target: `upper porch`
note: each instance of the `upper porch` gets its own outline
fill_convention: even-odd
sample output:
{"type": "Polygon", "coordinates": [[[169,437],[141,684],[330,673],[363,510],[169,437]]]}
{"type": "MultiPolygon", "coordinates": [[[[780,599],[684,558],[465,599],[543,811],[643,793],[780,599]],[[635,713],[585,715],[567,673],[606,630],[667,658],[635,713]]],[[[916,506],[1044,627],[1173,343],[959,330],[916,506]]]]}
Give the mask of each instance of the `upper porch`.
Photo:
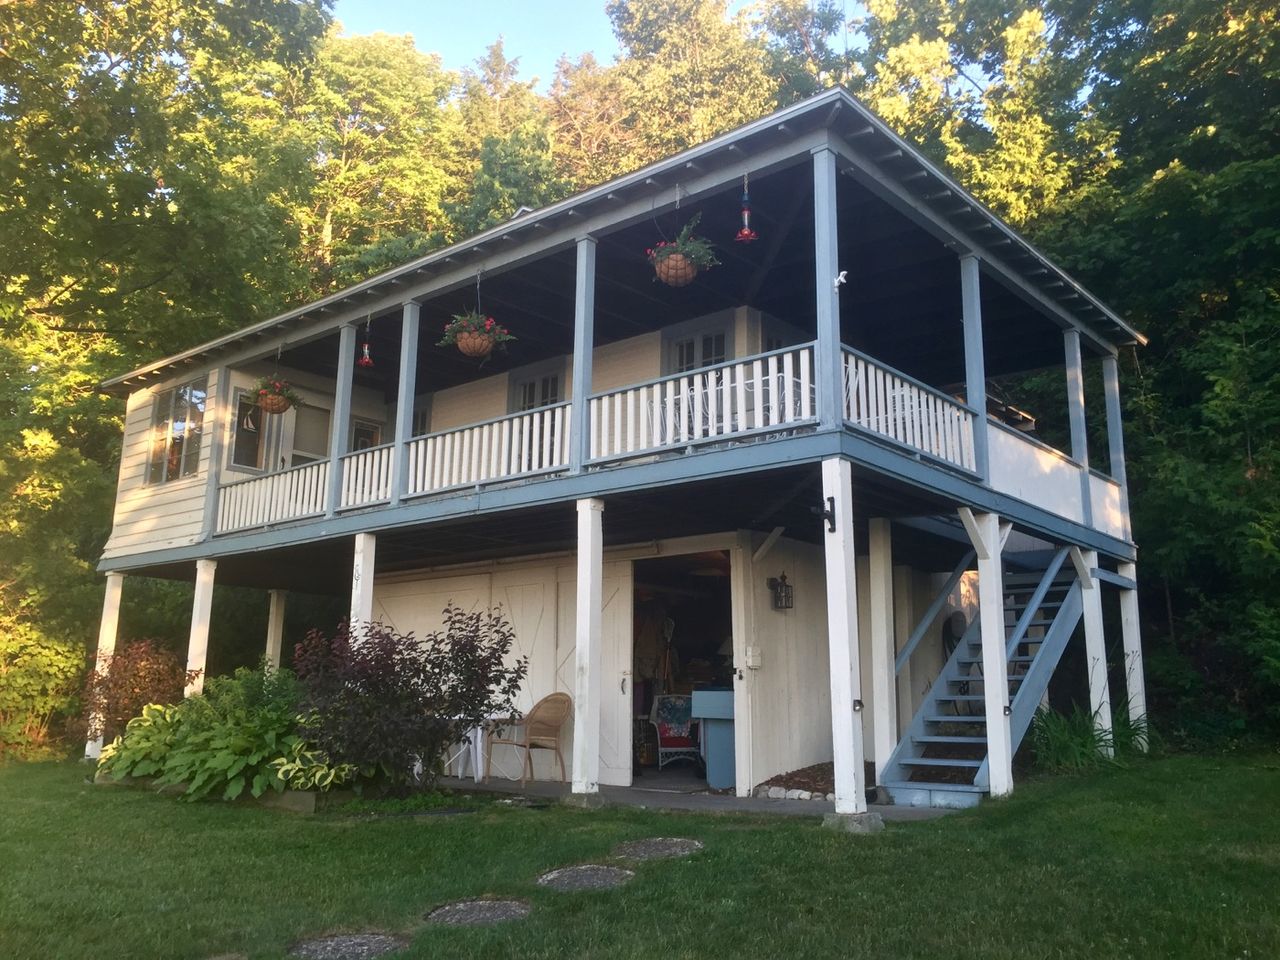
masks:
{"type": "Polygon", "coordinates": [[[844,453],[885,477],[965,503],[1016,516],[1047,532],[1062,523],[1114,554],[1129,551],[1116,347],[1133,333],[839,90],[633,175],[510,223],[315,304],[120,378],[107,386],[131,392],[115,528],[103,565],[124,566],[140,552],[218,553],[269,538],[276,542],[634,488],[693,480],[844,453]],[[679,290],[656,282],[644,252],[697,214],[722,263],[679,290]],[[482,367],[434,341],[449,315],[478,308],[497,317],[518,339],[482,367]],[[1030,430],[1034,421],[994,401],[991,387],[1036,370],[1062,378],[1055,410],[1031,411],[1064,427],[1057,450],[1030,430]],[[248,392],[256,375],[287,377],[303,395],[304,405],[284,415],[262,415],[248,392]],[[1091,451],[1083,388],[1092,366],[1100,367],[1107,432],[1102,448],[1091,451]],[[757,241],[735,243],[746,176],[757,241]],[[356,365],[367,343],[373,366],[356,365]],[[172,397],[188,397],[181,420],[172,397]]]}

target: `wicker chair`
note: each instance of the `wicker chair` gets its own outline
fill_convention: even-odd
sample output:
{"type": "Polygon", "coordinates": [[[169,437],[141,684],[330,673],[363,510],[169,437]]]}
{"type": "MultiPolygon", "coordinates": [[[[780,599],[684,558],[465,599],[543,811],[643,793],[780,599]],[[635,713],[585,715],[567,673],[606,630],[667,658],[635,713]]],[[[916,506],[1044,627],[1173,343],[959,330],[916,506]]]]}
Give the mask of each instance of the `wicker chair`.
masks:
{"type": "Polygon", "coordinates": [[[494,744],[509,745],[524,749],[525,755],[520,782],[522,786],[533,777],[532,749],[553,750],[559,765],[562,782],[566,780],[566,769],[561,748],[561,730],[565,721],[572,712],[572,699],[567,693],[552,693],[538,701],[516,725],[522,730],[519,736],[495,736],[494,732],[503,733],[501,725],[488,735],[486,749],[486,780],[492,768],[492,748],[494,744]]]}

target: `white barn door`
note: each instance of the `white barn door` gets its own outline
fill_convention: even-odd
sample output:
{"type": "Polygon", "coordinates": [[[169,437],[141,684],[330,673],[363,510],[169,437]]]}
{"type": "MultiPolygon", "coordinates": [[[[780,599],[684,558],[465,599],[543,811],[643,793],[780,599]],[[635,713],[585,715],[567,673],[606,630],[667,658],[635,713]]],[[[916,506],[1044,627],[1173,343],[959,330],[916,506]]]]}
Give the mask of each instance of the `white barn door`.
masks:
{"type": "MultiPolygon", "coordinates": [[[[632,783],[632,643],[633,605],[631,564],[627,562],[604,563],[601,668],[600,782],[604,784],[628,786],[632,783]]],[[[575,635],[576,567],[562,567],[558,569],[557,676],[557,688],[573,695],[574,690],[576,642],[575,635]]]]}

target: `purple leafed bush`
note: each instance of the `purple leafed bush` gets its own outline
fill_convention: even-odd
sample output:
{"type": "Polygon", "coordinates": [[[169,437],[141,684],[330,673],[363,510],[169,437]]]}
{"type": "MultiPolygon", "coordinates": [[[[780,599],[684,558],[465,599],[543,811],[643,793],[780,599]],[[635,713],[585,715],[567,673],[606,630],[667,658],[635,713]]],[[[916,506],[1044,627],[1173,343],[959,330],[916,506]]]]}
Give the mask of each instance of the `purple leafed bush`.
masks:
{"type": "Polygon", "coordinates": [[[372,623],[353,634],[345,620],[331,638],[314,630],[295,649],[294,668],[302,689],[304,737],[337,763],[356,764],[362,775],[394,787],[411,785],[417,760],[429,779],[439,770],[446,750],[491,716],[515,715],[515,699],[528,672],[527,657],[508,663],[516,635],[500,608],[470,614],[451,604],[443,610],[443,629],[422,638],[398,633],[381,623],[372,623]]]}

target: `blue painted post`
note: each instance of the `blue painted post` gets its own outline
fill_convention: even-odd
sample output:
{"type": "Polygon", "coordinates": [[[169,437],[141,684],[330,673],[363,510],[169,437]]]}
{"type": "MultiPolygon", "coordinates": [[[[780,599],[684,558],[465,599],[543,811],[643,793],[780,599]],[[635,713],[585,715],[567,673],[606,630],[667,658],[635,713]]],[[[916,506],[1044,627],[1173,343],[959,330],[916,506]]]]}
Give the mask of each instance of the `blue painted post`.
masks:
{"type": "Polygon", "coordinates": [[[844,380],[840,322],[839,293],[836,279],[839,273],[838,250],[837,166],[835,152],[824,146],[813,152],[815,235],[815,270],[817,326],[816,363],[816,387],[819,421],[823,429],[840,429],[844,419],[844,380]]]}
{"type": "Polygon", "coordinates": [[[1092,526],[1092,507],[1089,477],[1089,457],[1086,426],[1083,366],[1079,331],[1074,328],[1064,331],[1064,344],[1070,436],[1072,458],[1080,465],[1080,486],[1083,523],[1092,526]]]}
{"type": "Polygon", "coordinates": [[[581,473],[590,456],[589,408],[588,401],[592,386],[592,366],[594,343],[594,308],[596,255],[597,241],[591,237],[582,237],[577,242],[577,259],[576,263],[574,348],[572,362],[572,388],[570,412],[570,473],[581,473]]]}
{"type": "Polygon", "coordinates": [[[393,506],[399,504],[407,489],[408,481],[408,445],[412,437],[412,428],[416,387],[417,360],[420,322],[420,305],[415,300],[403,304],[403,313],[398,387],[393,456],[393,485],[391,502],[393,506]]]}
{"type": "Polygon", "coordinates": [[[1102,364],[1107,428],[1109,445],[1110,475],[1121,486],[1127,515],[1127,476],[1123,432],[1123,425],[1117,356],[1108,355],[1103,358],[1102,364]]]}
{"type": "Polygon", "coordinates": [[[960,258],[966,385],[966,400],[973,413],[973,433],[976,470],[984,482],[990,483],[989,450],[986,385],[980,291],[980,262],[975,254],[964,254],[960,258]]]}
{"type": "Polygon", "coordinates": [[[329,448],[330,461],[326,505],[326,517],[334,517],[341,499],[341,456],[347,452],[356,341],[356,328],[350,324],[340,328],[334,403],[331,415],[331,426],[329,448]]]}

